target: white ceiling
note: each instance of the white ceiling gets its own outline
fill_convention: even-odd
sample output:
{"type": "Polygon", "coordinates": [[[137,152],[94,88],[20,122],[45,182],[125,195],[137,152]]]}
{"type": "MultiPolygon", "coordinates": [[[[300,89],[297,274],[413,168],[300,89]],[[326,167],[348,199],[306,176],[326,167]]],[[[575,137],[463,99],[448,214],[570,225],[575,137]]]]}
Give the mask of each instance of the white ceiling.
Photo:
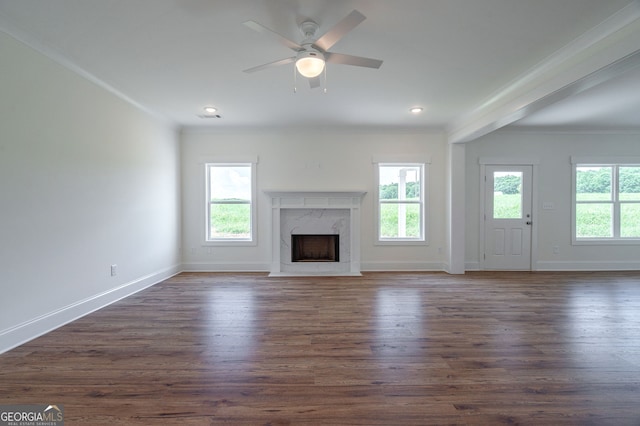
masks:
{"type": "MultiPolygon", "coordinates": [[[[507,88],[517,85],[569,46],[576,46],[587,34],[613,32],[617,28],[628,28],[640,21],[640,2],[634,0],[146,0],[0,0],[0,29],[110,89],[176,126],[209,126],[222,129],[306,126],[447,129],[462,128],[507,88]],[[252,19],[299,43],[303,38],[296,25],[308,18],[317,21],[322,34],[355,8],[368,18],[337,43],[331,51],[385,60],[379,70],[328,64],[326,91],[310,89],[300,77],[294,94],[294,73],[292,64],[248,74],[241,70],[293,55],[291,51],[266,35],[253,31],[241,23],[252,19]],[[206,104],[218,107],[221,119],[200,119],[206,104]],[[424,113],[414,116],[407,111],[413,106],[424,106],[424,113]]],[[[640,66],[602,79],[598,85],[555,103],[568,96],[548,97],[552,89],[527,102],[537,102],[535,112],[512,125],[554,127],[619,127],[640,129],[640,66]]],[[[620,60],[613,54],[610,61],[620,60]]]]}
{"type": "Polygon", "coordinates": [[[637,131],[640,127],[640,66],[633,66],[632,68],[587,90],[572,95],[561,101],[546,107],[514,123],[511,127],[534,128],[543,128],[551,130],[576,129],[588,131],[637,131]]]}

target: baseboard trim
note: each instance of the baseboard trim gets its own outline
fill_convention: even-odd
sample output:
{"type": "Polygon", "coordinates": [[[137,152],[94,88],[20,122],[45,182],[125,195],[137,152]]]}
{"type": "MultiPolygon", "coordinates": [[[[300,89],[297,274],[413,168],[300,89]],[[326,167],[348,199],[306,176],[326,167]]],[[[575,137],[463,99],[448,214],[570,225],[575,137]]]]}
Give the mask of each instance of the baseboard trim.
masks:
{"type": "Polygon", "coordinates": [[[361,271],[378,272],[410,272],[414,271],[419,272],[426,271],[424,272],[445,271],[447,265],[441,262],[397,262],[373,261],[371,262],[361,262],[361,271]]]}
{"type": "MultiPolygon", "coordinates": [[[[203,263],[194,262],[192,263],[184,263],[181,269],[185,272],[264,272],[269,273],[271,270],[271,263],[231,262],[201,262],[203,263]]],[[[361,271],[378,272],[396,272],[424,271],[428,272],[439,271],[446,271],[448,266],[446,263],[438,262],[378,262],[374,261],[372,262],[361,262],[361,271]]]]}
{"type": "MultiPolygon", "coordinates": [[[[628,261],[538,261],[534,266],[532,270],[541,272],[550,271],[557,271],[578,272],[583,271],[587,272],[600,271],[629,271],[640,270],[640,262],[628,261]]],[[[466,271],[483,271],[479,262],[466,262],[465,267],[466,271]]]]}
{"type": "Polygon", "coordinates": [[[192,263],[182,263],[182,270],[185,272],[262,272],[269,273],[271,269],[271,264],[267,263],[237,262],[194,262],[192,263]]]}
{"type": "Polygon", "coordinates": [[[617,271],[640,270],[640,262],[634,261],[538,261],[536,267],[535,271],[617,271]]]}
{"type": "Polygon", "coordinates": [[[0,331],[0,354],[1,354],[89,314],[169,278],[181,272],[181,265],[176,265],[169,268],[153,273],[117,287],[40,316],[7,329],[0,331]]]}
{"type": "Polygon", "coordinates": [[[465,271],[481,271],[480,262],[465,262],[465,271]]]}

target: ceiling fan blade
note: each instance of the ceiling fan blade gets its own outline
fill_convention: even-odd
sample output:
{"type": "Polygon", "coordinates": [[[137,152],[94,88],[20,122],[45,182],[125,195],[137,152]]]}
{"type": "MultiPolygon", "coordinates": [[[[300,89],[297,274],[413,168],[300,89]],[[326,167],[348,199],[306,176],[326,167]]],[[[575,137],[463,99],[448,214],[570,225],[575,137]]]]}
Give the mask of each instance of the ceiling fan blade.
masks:
{"type": "Polygon", "coordinates": [[[255,21],[250,20],[243,23],[246,26],[260,33],[267,34],[278,41],[285,46],[297,52],[298,51],[304,50],[304,48],[294,41],[290,40],[274,31],[266,27],[255,21]]]}
{"type": "Polygon", "coordinates": [[[244,70],[245,73],[251,73],[263,70],[269,68],[294,62],[296,58],[295,57],[291,57],[289,58],[281,59],[276,61],[261,65],[244,70]]]}
{"type": "Polygon", "coordinates": [[[337,53],[328,52],[324,54],[326,62],[330,63],[348,65],[364,67],[373,68],[380,68],[383,62],[384,61],[380,60],[356,56],[337,53]]]}
{"type": "Polygon", "coordinates": [[[314,44],[326,52],[329,49],[345,35],[367,18],[357,10],[353,10],[352,12],[340,21],[333,27],[318,39],[314,44]]]}
{"type": "Polygon", "coordinates": [[[320,76],[317,76],[315,77],[307,79],[309,80],[310,88],[312,89],[320,87],[321,82],[320,80],[320,76]]]}

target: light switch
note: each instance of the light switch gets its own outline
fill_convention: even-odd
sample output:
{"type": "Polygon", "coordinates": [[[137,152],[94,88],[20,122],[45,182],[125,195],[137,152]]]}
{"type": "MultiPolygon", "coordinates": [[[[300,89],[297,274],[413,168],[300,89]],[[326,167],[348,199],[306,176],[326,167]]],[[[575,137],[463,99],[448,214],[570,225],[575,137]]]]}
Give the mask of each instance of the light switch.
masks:
{"type": "Polygon", "coordinates": [[[543,202],[542,206],[543,210],[554,210],[555,208],[555,204],[552,202],[546,201],[548,202],[543,202]]]}

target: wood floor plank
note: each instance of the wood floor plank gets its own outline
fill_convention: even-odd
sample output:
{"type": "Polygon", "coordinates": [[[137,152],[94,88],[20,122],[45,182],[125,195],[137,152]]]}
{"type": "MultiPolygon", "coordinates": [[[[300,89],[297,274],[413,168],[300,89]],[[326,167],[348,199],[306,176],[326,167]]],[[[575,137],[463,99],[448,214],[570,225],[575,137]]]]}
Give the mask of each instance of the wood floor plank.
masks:
{"type": "Polygon", "coordinates": [[[442,273],[368,273],[361,277],[271,277],[258,273],[184,273],[63,327],[0,356],[0,404],[56,403],[64,406],[66,424],[299,425],[501,425],[640,425],[640,272],[572,273],[474,272],[459,277],[442,273]]]}

